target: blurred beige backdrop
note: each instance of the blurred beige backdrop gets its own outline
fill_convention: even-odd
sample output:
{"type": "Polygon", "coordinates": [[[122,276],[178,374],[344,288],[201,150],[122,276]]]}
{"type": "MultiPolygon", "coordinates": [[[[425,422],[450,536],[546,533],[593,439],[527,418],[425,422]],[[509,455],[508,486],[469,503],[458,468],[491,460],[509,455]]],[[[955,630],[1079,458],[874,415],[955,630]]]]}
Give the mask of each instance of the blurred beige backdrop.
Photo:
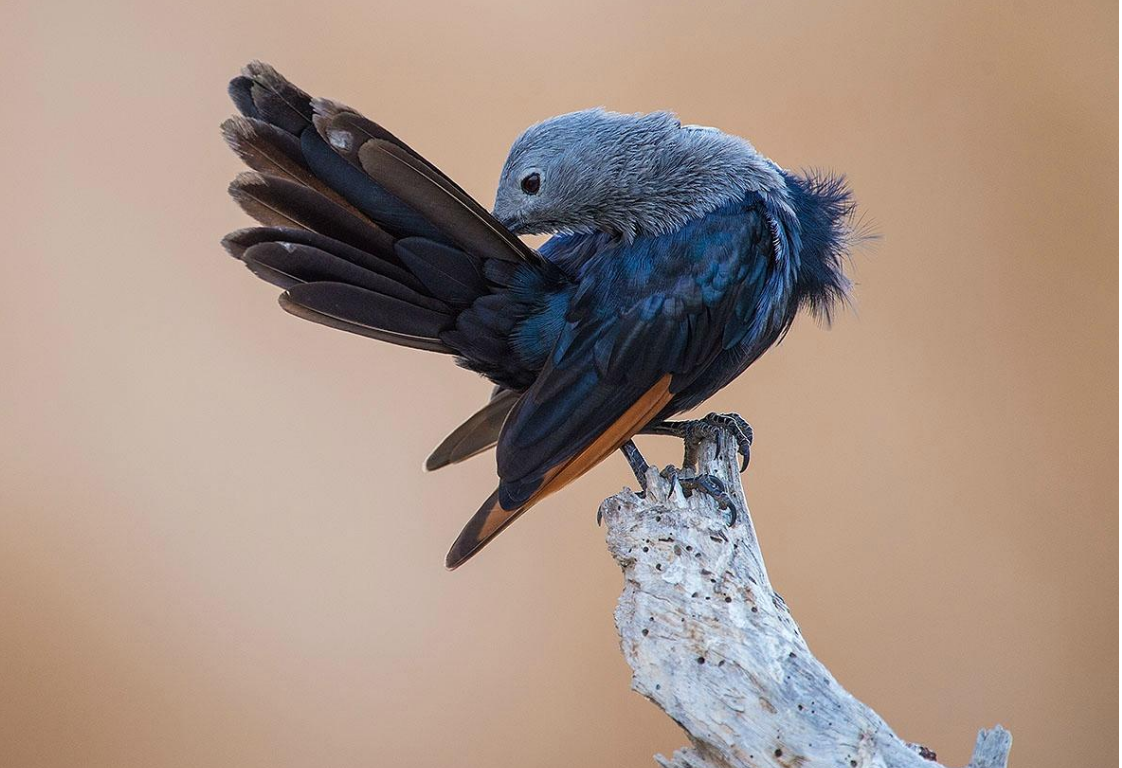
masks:
{"type": "MultiPolygon", "coordinates": [[[[772,574],[819,657],[904,737],[932,746],[949,765],[965,763],[977,728],[1000,721],[1014,731],[1014,766],[1106,765],[1117,761],[1117,5],[1113,3],[827,3],[475,2],[39,2],[6,0],[2,9],[4,266],[0,322],[0,757],[1,766],[653,766],[651,755],[684,743],[676,726],[629,689],[611,618],[621,578],[593,521],[598,501],[634,479],[618,457],[520,521],[478,560],[454,575],[441,568],[446,547],[495,481],[490,456],[426,477],[419,468],[429,448],[484,399],[488,385],[442,358],[390,347],[292,319],[276,307],[276,293],[223,254],[217,239],[247,221],[223,192],[239,165],[219,139],[227,79],[250,57],[270,61],[310,92],[346,100],[391,127],[488,203],[509,143],[531,121],[594,104],[621,110],[676,109],[683,119],[742,134],[783,165],[843,169],[883,241],[856,258],[857,305],[828,331],[807,320],[711,406],[745,413],[759,435],[747,487],[772,574]]],[[[680,456],[673,440],[642,441],[663,463],[680,456]]]]}

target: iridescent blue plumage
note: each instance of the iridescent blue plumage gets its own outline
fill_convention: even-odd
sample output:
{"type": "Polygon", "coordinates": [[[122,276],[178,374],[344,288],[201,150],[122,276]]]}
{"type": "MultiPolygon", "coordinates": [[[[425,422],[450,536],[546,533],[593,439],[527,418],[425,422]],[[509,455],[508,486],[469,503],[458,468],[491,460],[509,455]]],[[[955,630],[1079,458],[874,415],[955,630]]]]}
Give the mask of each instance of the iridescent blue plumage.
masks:
{"type": "Polygon", "coordinates": [[[500,476],[511,479],[499,496],[504,508],[526,503],[562,452],[580,450],[666,374],[671,374],[670,390],[675,396],[661,414],[665,417],[680,410],[679,394],[718,388],[727,382],[705,381],[705,373],[724,353],[742,347],[749,334],[779,335],[783,311],[777,303],[792,289],[775,263],[772,239],[760,199],[756,195],[728,204],[666,235],[639,237],[630,242],[597,238],[600,248],[590,252],[581,248],[579,264],[568,250],[550,256],[572,273],[574,283],[561,290],[568,301],[545,303],[542,316],[531,316],[523,324],[551,333],[558,330],[554,339],[544,333],[529,337],[530,347],[522,351],[523,358],[542,366],[533,386],[508,418],[498,456],[500,476]]]}

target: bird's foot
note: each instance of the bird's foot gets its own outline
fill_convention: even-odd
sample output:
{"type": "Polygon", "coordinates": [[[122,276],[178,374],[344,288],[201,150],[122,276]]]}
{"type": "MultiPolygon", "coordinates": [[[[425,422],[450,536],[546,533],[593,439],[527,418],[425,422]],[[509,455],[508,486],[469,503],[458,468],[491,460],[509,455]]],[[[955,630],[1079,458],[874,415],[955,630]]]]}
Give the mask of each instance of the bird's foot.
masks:
{"type": "Polygon", "coordinates": [[[742,417],[736,413],[710,413],[703,419],[718,428],[723,428],[732,435],[736,441],[738,452],[742,459],[740,471],[744,472],[750,463],[751,455],[751,448],[754,438],[754,432],[752,426],[742,417]]]}
{"type": "Polygon", "coordinates": [[[673,435],[683,439],[685,446],[685,454],[684,465],[693,467],[697,465],[697,450],[702,440],[715,438],[719,431],[726,431],[736,440],[738,452],[741,457],[741,473],[747,468],[751,457],[751,447],[754,435],[751,425],[739,415],[734,413],[711,413],[701,419],[682,421],[665,421],[646,430],[653,434],[673,435]]]}
{"type": "Polygon", "coordinates": [[[669,466],[660,474],[672,484],[677,482],[684,492],[692,495],[693,491],[698,491],[713,498],[717,503],[719,508],[724,511],[726,524],[730,526],[734,525],[738,518],[738,508],[736,502],[728,493],[723,481],[717,476],[710,474],[690,474],[684,475],[675,467],[669,466]]]}

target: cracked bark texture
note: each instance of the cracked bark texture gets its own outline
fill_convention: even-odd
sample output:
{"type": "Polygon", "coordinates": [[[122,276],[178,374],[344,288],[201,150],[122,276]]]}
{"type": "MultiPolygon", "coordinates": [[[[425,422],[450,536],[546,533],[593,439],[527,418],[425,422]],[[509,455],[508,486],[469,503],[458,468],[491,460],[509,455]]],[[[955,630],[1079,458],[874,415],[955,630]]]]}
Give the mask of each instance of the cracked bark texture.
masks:
{"type": "MultiPolygon", "coordinates": [[[[624,587],[615,614],[623,655],[633,671],[632,688],[659,706],[685,730],[691,744],[668,757],[654,757],[663,768],[737,768],[835,766],[839,768],[940,768],[931,750],[901,740],[878,714],[849,694],[812,654],[788,608],[769,581],[740,480],[734,441],[722,433],[698,446],[699,470],[718,476],[739,505],[740,519],[729,528],[714,500],[697,492],[688,497],[653,468],[648,472],[648,489],[643,498],[627,489],[601,505],[609,550],[623,569],[624,587]]],[[[1005,768],[1012,737],[1001,725],[979,733],[969,768],[1005,768]]]]}

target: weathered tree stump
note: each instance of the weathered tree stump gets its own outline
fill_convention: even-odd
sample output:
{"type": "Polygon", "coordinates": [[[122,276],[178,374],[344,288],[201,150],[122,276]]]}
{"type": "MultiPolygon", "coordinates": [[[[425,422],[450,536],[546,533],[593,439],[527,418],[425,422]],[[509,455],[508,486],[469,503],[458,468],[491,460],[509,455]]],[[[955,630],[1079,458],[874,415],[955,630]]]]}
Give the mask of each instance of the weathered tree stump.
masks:
{"type": "MultiPolygon", "coordinates": [[[[788,608],[770,583],[741,485],[734,443],[723,434],[698,446],[699,470],[718,476],[739,505],[740,519],[729,528],[714,500],[698,492],[686,497],[679,486],[650,469],[646,494],[641,497],[627,490],[605,501],[601,507],[608,547],[624,572],[624,588],[615,613],[623,654],[633,671],[632,687],[660,707],[684,729],[691,743],[670,757],[655,756],[663,768],[835,767],[940,768],[931,750],[902,741],[878,714],[849,694],[812,654],[788,608]]],[[[980,731],[969,768],[1005,768],[1012,737],[1003,727],[980,731]]]]}

